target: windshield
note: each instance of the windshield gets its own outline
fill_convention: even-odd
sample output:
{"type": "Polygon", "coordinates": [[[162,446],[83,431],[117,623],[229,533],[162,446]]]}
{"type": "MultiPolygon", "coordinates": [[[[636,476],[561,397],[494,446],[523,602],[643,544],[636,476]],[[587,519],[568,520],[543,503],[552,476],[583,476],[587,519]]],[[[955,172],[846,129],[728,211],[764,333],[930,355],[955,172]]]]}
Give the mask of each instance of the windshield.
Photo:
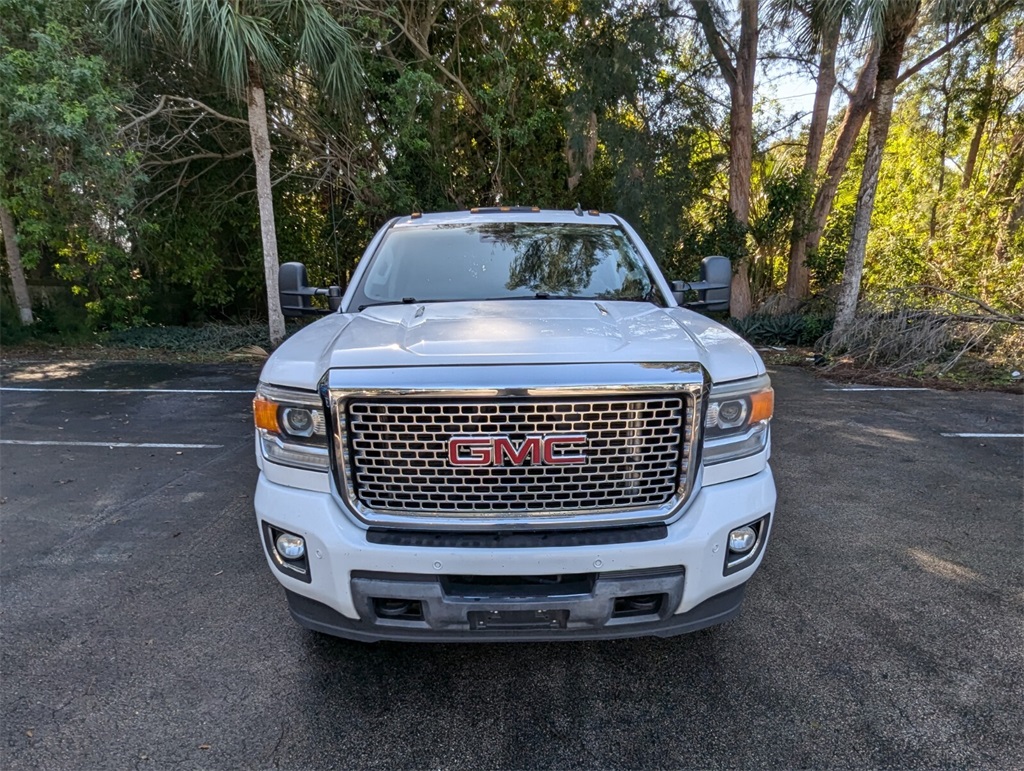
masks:
{"type": "Polygon", "coordinates": [[[386,303],[535,298],[548,299],[562,298],[647,301],[662,305],[660,294],[642,259],[622,229],[613,226],[557,223],[490,222],[469,224],[443,224],[391,229],[383,240],[356,292],[354,304],[359,308],[386,303]]]}

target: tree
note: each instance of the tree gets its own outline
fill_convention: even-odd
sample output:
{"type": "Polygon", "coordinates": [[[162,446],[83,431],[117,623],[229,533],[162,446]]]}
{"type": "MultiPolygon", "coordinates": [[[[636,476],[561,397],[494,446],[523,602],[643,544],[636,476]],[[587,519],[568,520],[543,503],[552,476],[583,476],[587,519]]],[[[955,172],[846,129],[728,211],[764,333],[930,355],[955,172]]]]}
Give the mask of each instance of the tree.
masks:
{"type": "MultiPolygon", "coordinates": [[[[745,230],[749,223],[753,144],[753,98],[759,30],[758,23],[758,0],[739,0],[740,20],[738,40],[733,44],[726,39],[720,30],[721,12],[708,0],[691,0],[699,24],[730,93],[729,134],[729,191],[728,206],[734,220],[745,230]],[[735,51],[735,58],[729,54],[730,49],[735,51]]],[[[731,296],[731,314],[739,319],[749,315],[752,309],[746,250],[742,249],[740,254],[733,255],[737,262],[736,277],[733,282],[731,296]]]]}
{"type": "Polygon", "coordinates": [[[882,40],[879,54],[874,97],[871,111],[866,153],[850,242],[846,259],[837,307],[835,327],[837,336],[841,336],[854,317],[863,270],[865,250],[878,182],[878,176],[889,128],[898,75],[907,39],[916,24],[921,0],[893,0],[885,4],[882,12],[881,31],[882,40]]]}
{"type": "Polygon", "coordinates": [[[24,324],[34,319],[25,271],[47,270],[72,284],[72,292],[88,300],[87,305],[98,314],[125,323],[139,316],[125,277],[131,273],[123,243],[125,210],[131,201],[136,178],[134,158],[115,139],[119,109],[130,96],[98,51],[99,30],[85,19],[84,0],[0,0],[0,163],[0,221],[15,299],[24,324]]]}
{"type": "MultiPolygon", "coordinates": [[[[853,17],[867,23],[867,44],[862,65],[848,99],[825,171],[814,188],[810,212],[803,221],[794,226],[786,288],[788,304],[794,305],[809,294],[809,277],[806,266],[807,257],[817,253],[838,191],[861,130],[876,102],[878,65],[882,32],[880,25],[890,4],[879,0],[860,0],[851,4],[847,12],[853,17]]],[[[896,82],[897,87],[977,32],[983,25],[1009,8],[1012,0],[1002,0],[993,9],[898,75],[896,82]]],[[[857,35],[859,24],[850,33],[857,35]]],[[[971,6],[970,0],[963,0],[971,6]]]]}
{"type": "Polygon", "coordinates": [[[1001,25],[996,24],[993,31],[985,42],[985,48],[988,55],[984,69],[984,83],[978,95],[974,109],[977,115],[975,128],[967,158],[964,164],[961,189],[966,190],[970,188],[973,178],[981,143],[989,117],[994,97],[995,79],[1000,38],[1004,31],[1001,25]]]}
{"type": "Polygon", "coordinates": [[[668,5],[650,0],[621,4],[604,0],[590,0],[576,5],[555,64],[567,85],[562,99],[568,106],[564,160],[568,168],[568,207],[580,201],[586,206],[618,212],[635,225],[668,276],[692,276],[702,255],[724,251],[702,243],[712,216],[708,216],[705,191],[710,188],[723,158],[713,140],[716,121],[709,106],[704,82],[707,70],[703,46],[692,35],[681,34],[676,16],[668,5]]]}
{"type": "Polygon", "coordinates": [[[13,217],[6,206],[0,201],[0,230],[2,230],[14,297],[19,311],[20,320],[23,325],[29,325],[34,322],[31,301],[26,280],[13,217]]]}
{"type": "Polygon", "coordinates": [[[178,54],[183,62],[195,62],[215,77],[230,97],[245,101],[254,164],[263,250],[270,341],[275,347],[284,339],[285,327],[279,299],[278,272],[279,265],[270,167],[271,149],[266,93],[307,67],[321,92],[340,105],[354,101],[361,75],[356,48],[347,30],[316,0],[240,0],[236,2],[201,0],[186,3],[173,0],[101,0],[98,8],[116,47],[127,59],[144,56],[144,44],[155,44],[178,54]]]}
{"type": "MultiPolygon", "coordinates": [[[[850,242],[847,253],[837,306],[835,328],[839,338],[854,319],[859,296],[867,243],[881,163],[888,135],[896,89],[901,81],[938,57],[934,53],[900,75],[906,41],[917,24],[922,0],[890,0],[875,3],[869,9],[871,26],[880,42],[874,97],[871,105],[869,134],[850,242]]],[[[978,9],[979,3],[969,0],[939,1],[932,9],[937,18],[944,23],[962,19],[978,9]]],[[[1009,8],[1009,3],[1005,0],[950,41],[938,51],[946,52],[987,21],[1009,8]]]]}
{"type": "MultiPolygon", "coordinates": [[[[851,3],[846,1],[814,0],[805,14],[800,36],[818,56],[815,92],[802,171],[805,190],[811,190],[817,177],[828,121],[830,103],[837,82],[836,60],[842,26],[851,9],[851,3]]],[[[797,211],[793,221],[785,291],[790,309],[809,294],[809,270],[806,263],[807,249],[806,237],[810,218],[810,200],[805,200],[797,211]]],[[[784,11],[793,12],[789,6],[784,11]]],[[[786,6],[796,4],[787,1],[786,6]]]]}

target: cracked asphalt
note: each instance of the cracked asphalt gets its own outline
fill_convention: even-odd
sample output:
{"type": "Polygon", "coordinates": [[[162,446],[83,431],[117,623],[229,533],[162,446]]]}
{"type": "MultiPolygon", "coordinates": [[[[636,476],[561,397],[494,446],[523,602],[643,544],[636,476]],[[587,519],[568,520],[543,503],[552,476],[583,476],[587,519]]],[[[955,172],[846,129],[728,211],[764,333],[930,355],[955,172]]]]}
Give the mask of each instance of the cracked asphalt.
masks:
{"type": "Polygon", "coordinates": [[[773,540],[737,621],[689,636],[668,639],[476,646],[351,643],[306,632],[290,620],[282,592],[264,561],[250,502],[256,478],[249,403],[257,368],[130,363],[28,363],[6,364],[0,378],[0,764],[4,769],[155,768],[795,768],[936,767],[1019,768],[1024,766],[1024,439],[943,437],[943,433],[1023,433],[1024,401],[1020,395],[918,391],[841,391],[799,369],[773,370],[777,396],[772,462],[780,492],[773,540]]]}

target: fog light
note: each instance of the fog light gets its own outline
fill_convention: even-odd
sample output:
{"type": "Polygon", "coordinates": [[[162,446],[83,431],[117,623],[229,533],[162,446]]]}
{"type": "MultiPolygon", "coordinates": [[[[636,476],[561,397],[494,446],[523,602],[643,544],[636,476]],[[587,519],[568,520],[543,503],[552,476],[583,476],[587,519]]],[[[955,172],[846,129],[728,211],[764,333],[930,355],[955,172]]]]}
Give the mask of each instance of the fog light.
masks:
{"type": "Polygon", "coordinates": [[[287,560],[294,560],[301,559],[305,553],[305,546],[304,539],[298,536],[287,533],[281,533],[277,538],[275,543],[276,549],[280,556],[287,560]]]}
{"type": "Polygon", "coordinates": [[[745,526],[737,529],[730,532],[728,540],[729,551],[736,553],[744,553],[749,551],[754,546],[757,539],[757,533],[751,526],[745,526]]]}

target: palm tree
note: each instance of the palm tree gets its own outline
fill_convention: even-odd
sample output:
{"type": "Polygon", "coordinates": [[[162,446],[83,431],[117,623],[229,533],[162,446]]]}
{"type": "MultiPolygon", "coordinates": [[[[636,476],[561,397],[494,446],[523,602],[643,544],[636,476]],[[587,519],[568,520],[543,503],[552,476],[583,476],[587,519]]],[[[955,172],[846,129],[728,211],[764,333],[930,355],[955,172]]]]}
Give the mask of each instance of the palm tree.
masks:
{"type": "MultiPolygon", "coordinates": [[[[836,60],[841,31],[851,14],[854,0],[811,0],[809,7],[803,8],[794,0],[781,0],[777,5],[777,12],[783,16],[801,14],[798,43],[818,57],[815,93],[802,172],[803,177],[810,190],[817,177],[828,121],[830,104],[837,80],[836,71],[836,60]]],[[[809,294],[809,270],[806,264],[807,246],[806,237],[810,221],[810,200],[806,200],[797,210],[791,234],[786,287],[787,306],[792,308],[809,294]]]]}
{"type": "Polygon", "coordinates": [[[246,102],[252,153],[254,158],[266,281],[270,340],[275,347],[284,339],[285,328],[278,290],[278,257],[270,169],[271,150],[265,93],[298,67],[307,66],[323,93],[341,105],[354,100],[362,77],[355,44],[348,33],[317,0],[100,0],[98,12],[110,31],[113,43],[127,59],[137,58],[146,45],[158,45],[199,66],[217,79],[229,97],[246,102]]]}
{"type": "Polygon", "coordinates": [[[854,317],[863,270],[865,251],[883,153],[890,125],[897,81],[907,39],[916,25],[921,4],[920,0],[892,0],[873,4],[872,10],[877,12],[872,25],[881,39],[874,98],[871,108],[865,160],[857,200],[850,243],[848,249],[837,307],[835,327],[837,335],[841,336],[854,317]]]}

